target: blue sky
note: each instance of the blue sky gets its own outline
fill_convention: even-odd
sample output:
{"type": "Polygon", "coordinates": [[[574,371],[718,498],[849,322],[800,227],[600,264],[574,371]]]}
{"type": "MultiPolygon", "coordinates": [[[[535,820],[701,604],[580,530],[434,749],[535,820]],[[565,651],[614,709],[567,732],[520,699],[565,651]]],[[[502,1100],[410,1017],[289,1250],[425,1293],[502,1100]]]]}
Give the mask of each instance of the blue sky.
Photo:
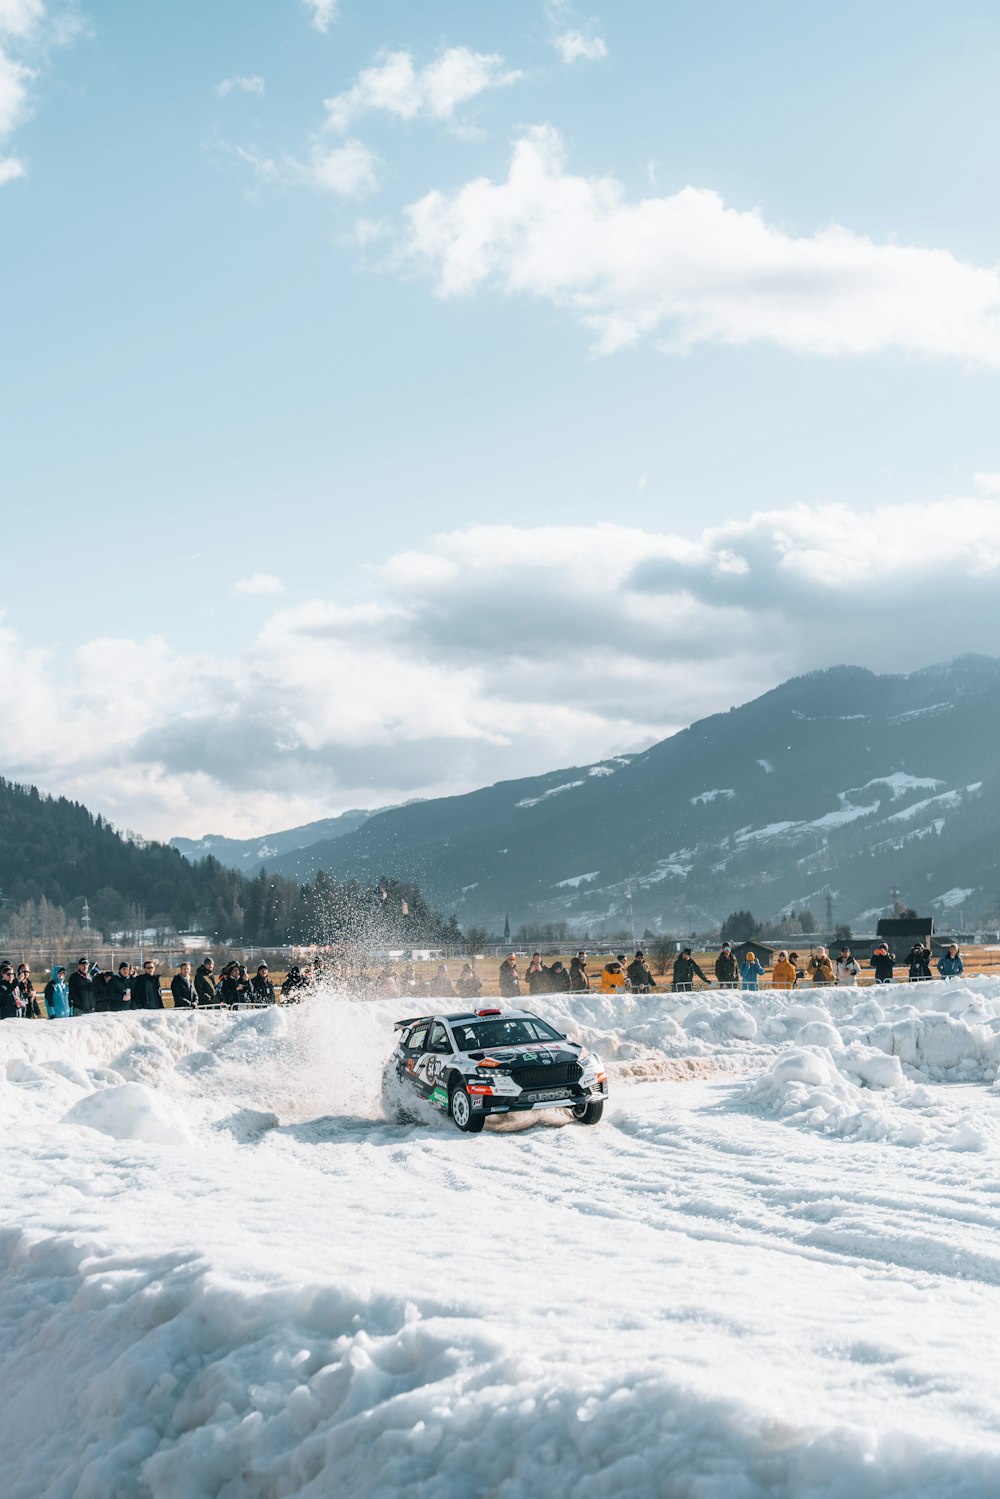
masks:
{"type": "Polygon", "coordinates": [[[962,649],[994,649],[988,588],[1000,551],[1000,235],[997,228],[999,12],[987,3],[574,5],[515,0],[502,7],[309,0],[62,6],[49,0],[0,0],[0,287],[3,291],[0,438],[6,584],[0,632],[0,677],[31,719],[0,737],[5,772],[72,794],[147,833],[253,832],[352,806],[447,791],[635,747],[799,671],[841,660],[901,671],[962,649]],[[926,589],[955,600],[927,620],[926,589]]]}

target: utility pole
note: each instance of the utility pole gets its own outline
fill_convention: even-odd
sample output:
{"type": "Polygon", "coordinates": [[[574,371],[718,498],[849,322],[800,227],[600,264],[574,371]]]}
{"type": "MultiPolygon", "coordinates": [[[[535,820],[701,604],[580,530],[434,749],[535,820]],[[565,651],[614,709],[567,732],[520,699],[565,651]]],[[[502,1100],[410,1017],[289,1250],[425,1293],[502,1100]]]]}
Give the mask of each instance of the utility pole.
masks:
{"type": "Polygon", "coordinates": [[[826,888],[826,923],[828,936],[832,936],[834,928],[832,894],[828,885],[826,888]]]}
{"type": "Polygon", "coordinates": [[[631,876],[629,875],[626,880],[626,902],[628,927],[631,937],[633,949],[636,945],[635,924],[632,896],[632,889],[631,876]]]}
{"type": "Polygon", "coordinates": [[[84,937],[84,944],[89,965],[91,958],[91,918],[89,902],[85,896],[83,903],[81,924],[84,937]]]}

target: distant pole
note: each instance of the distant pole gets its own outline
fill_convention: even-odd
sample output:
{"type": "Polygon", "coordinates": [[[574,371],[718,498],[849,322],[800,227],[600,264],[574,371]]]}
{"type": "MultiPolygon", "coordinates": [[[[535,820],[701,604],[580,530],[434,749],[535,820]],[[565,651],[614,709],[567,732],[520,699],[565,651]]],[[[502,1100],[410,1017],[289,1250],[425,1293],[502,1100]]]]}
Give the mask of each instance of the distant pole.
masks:
{"type": "Polygon", "coordinates": [[[632,946],[635,947],[636,942],[634,912],[633,908],[631,876],[627,876],[626,883],[626,897],[628,928],[630,933],[632,946]]]}
{"type": "Polygon", "coordinates": [[[826,921],[828,934],[832,934],[833,930],[833,905],[831,892],[829,886],[826,887],[826,921]]]}
{"type": "Polygon", "coordinates": [[[91,959],[91,918],[89,904],[88,900],[84,897],[82,913],[82,927],[87,958],[89,963],[91,959]]]}

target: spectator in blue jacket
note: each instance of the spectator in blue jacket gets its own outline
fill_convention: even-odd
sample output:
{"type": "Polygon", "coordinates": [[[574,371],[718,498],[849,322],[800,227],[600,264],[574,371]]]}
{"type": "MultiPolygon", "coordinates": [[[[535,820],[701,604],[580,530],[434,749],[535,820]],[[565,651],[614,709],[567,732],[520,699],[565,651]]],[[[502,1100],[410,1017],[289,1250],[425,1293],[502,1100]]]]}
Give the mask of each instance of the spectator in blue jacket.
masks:
{"type": "Polygon", "coordinates": [[[54,966],[52,970],[52,977],[45,987],[44,996],[47,1011],[49,1018],[64,1018],[70,1016],[69,992],[65,968],[61,966],[54,966]]]}
{"type": "Polygon", "coordinates": [[[757,991],[759,987],[759,978],[764,974],[764,969],[752,950],[748,950],[743,960],[740,964],[740,972],[742,988],[747,991],[757,991]]]}
{"type": "Polygon", "coordinates": [[[938,972],[942,978],[949,978],[961,975],[964,971],[964,963],[957,944],[951,943],[946,954],[939,959],[936,965],[938,972]]]}

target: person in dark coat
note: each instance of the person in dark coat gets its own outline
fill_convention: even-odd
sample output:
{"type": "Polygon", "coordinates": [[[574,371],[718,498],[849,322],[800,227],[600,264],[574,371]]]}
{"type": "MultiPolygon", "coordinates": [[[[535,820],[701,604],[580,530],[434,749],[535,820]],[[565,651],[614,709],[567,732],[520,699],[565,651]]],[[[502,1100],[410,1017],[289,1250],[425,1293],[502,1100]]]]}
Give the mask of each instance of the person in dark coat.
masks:
{"type": "Polygon", "coordinates": [[[931,950],[918,940],[913,946],[904,960],[908,964],[909,978],[910,983],[929,980],[931,976],[930,966],[931,950]]]}
{"type": "Polygon", "coordinates": [[[210,957],[206,957],[196,970],[194,981],[200,1007],[209,1007],[217,1005],[219,1001],[214,973],[214,960],[210,957]]]}
{"type": "Polygon", "coordinates": [[[238,967],[238,973],[237,988],[239,1003],[246,1004],[252,1004],[252,979],[245,964],[240,963],[238,967]]]}
{"type": "Polygon", "coordinates": [[[129,964],[124,960],[119,966],[118,973],[110,977],[106,986],[107,992],[108,1010],[114,1012],[122,1012],[132,1010],[132,981],[129,975],[129,964]]]}
{"type": "Polygon", "coordinates": [[[86,958],[80,958],[74,972],[70,975],[68,980],[69,998],[72,1014],[77,1016],[94,1013],[96,998],[93,979],[90,974],[86,958]]]}
{"type": "Polygon", "coordinates": [[[524,976],[528,986],[529,993],[533,996],[550,991],[548,971],[543,964],[539,952],[534,952],[524,976]]]}
{"type": "Polygon", "coordinates": [[[632,962],[628,964],[626,972],[632,992],[644,993],[656,988],[656,982],[642,950],[637,950],[632,962]]]}
{"type": "Polygon", "coordinates": [[[717,980],[722,988],[739,988],[741,980],[738,961],[729,942],[725,941],[715,962],[714,969],[717,980]]]}
{"type": "Polygon", "coordinates": [[[571,988],[570,974],[560,960],[555,960],[546,971],[548,992],[569,992],[571,988]]]}
{"type": "Polygon", "coordinates": [[[151,960],[145,960],[141,970],[132,981],[132,1009],[156,1010],[164,1008],[159,977],[156,972],[156,964],[151,960]]]}
{"type": "Polygon", "coordinates": [[[241,1002],[241,992],[239,986],[239,964],[234,960],[227,965],[222,971],[217,990],[217,996],[223,1005],[234,1007],[241,1002]]]}
{"type": "Polygon", "coordinates": [[[709,985],[709,980],[694,959],[690,947],[686,947],[676,959],[673,965],[673,992],[684,992],[692,990],[695,976],[699,977],[705,984],[709,985]]]}
{"type": "Polygon", "coordinates": [[[42,1018],[42,1014],[31,978],[30,967],[27,963],[22,963],[17,966],[16,977],[16,983],[22,1003],[21,1010],[22,1018],[42,1018]]]}
{"type": "Polygon", "coordinates": [[[12,1018],[19,1018],[21,1014],[21,1008],[18,1002],[19,996],[12,965],[8,962],[4,962],[0,967],[0,1020],[12,1018]]]}
{"type": "Polygon", "coordinates": [[[465,962],[461,974],[456,984],[457,996],[469,999],[479,998],[482,990],[482,983],[477,977],[471,963],[465,962]]]}
{"type": "Polygon", "coordinates": [[[896,955],[889,950],[887,944],[882,942],[874,949],[869,966],[875,970],[875,984],[886,984],[893,982],[893,969],[896,962],[896,955]]]}
{"type": "Polygon", "coordinates": [[[590,980],[587,968],[587,953],[581,949],[571,961],[569,973],[570,977],[570,987],[573,992],[579,992],[590,991],[590,980]]]}
{"type": "Polygon", "coordinates": [[[179,967],[178,971],[171,981],[171,993],[175,1008],[198,1008],[198,996],[191,975],[191,964],[185,960],[179,967]]]}
{"type": "Polygon", "coordinates": [[[501,997],[518,997],[520,993],[520,979],[516,964],[516,955],[512,952],[501,964],[499,968],[499,986],[501,997]]]}
{"type": "Polygon", "coordinates": [[[274,984],[270,979],[267,965],[261,963],[252,981],[253,1004],[260,1006],[273,1005],[276,1001],[274,984]]]}

